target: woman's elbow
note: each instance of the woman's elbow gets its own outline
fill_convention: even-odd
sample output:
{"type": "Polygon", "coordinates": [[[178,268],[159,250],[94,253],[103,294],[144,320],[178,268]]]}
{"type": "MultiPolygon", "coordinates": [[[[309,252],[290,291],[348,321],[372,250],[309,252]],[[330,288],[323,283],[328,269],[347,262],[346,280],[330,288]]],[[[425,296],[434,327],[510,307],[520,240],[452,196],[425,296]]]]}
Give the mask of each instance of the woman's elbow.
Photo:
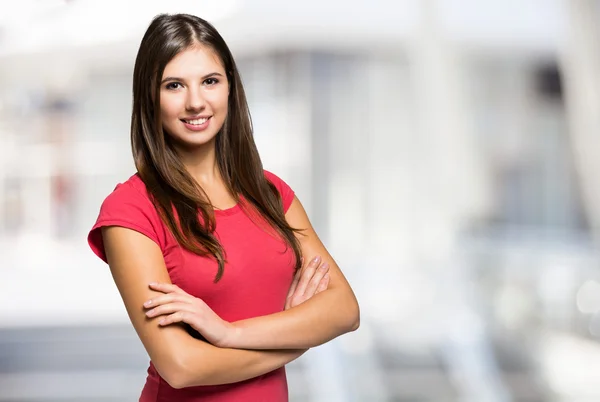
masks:
{"type": "Polygon", "coordinates": [[[357,330],[360,326],[360,309],[358,305],[358,303],[357,302],[355,306],[352,310],[352,312],[350,316],[351,317],[349,321],[350,323],[349,328],[349,332],[352,332],[357,330]]]}
{"type": "Polygon", "coordinates": [[[155,363],[155,367],[162,379],[166,381],[169,386],[176,389],[180,389],[192,386],[194,385],[192,379],[188,366],[183,358],[178,359],[173,356],[166,362],[159,362],[155,363]]]}
{"type": "Polygon", "coordinates": [[[180,368],[176,367],[171,367],[160,369],[157,365],[156,367],[158,372],[162,379],[171,387],[175,389],[180,389],[185,388],[190,386],[190,382],[184,370],[180,368]]]}
{"type": "Polygon", "coordinates": [[[163,379],[167,382],[169,386],[175,389],[180,389],[185,388],[190,386],[188,382],[182,377],[177,375],[173,375],[171,376],[163,377],[163,379]]]}
{"type": "Polygon", "coordinates": [[[360,310],[357,302],[355,299],[351,302],[348,302],[344,311],[342,325],[341,329],[343,333],[351,332],[355,331],[359,328],[360,324],[360,310]]]}

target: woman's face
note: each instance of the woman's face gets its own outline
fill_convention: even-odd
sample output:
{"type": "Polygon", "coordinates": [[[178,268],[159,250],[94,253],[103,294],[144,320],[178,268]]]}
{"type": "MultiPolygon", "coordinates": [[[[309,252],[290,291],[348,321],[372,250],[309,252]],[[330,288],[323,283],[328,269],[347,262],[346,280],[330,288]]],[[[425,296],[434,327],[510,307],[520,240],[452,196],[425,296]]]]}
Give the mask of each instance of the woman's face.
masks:
{"type": "Polygon", "coordinates": [[[161,117],[164,130],[168,134],[178,147],[189,149],[214,143],[214,139],[224,123],[228,110],[229,85],[223,65],[218,55],[211,49],[204,46],[197,45],[181,52],[166,65],[160,86],[160,105],[161,117]]]}

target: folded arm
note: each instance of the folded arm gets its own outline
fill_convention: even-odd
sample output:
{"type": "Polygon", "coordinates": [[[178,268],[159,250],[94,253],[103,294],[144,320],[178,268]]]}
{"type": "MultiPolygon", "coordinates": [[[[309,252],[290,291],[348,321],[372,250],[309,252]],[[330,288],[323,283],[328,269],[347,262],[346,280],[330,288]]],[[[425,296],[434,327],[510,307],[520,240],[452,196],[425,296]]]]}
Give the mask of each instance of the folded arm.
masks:
{"type": "Polygon", "coordinates": [[[301,349],[310,348],[324,343],[340,335],[357,329],[359,325],[359,308],[355,295],[341,271],[316,234],[303,207],[296,197],[285,216],[288,222],[292,227],[304,229],[299,236],[303,256],[321,256],[323,263],[329,264],[329,284],[328,288],[301,304],[288,310],[270,315],[247,319],[233,323],[234,328],[222,346],[246,349],[301,349]]]}
{"type": "Polygon", "coordinates": [[[306,348],[293,348],[277,350],[246,350],[217,347],[205,342],[193,338],[180,326],[173,325],[164,327],[157,325],[159,317],[147,318],[142,304],[150,298],[159,294],[148,287],[149,282],[171,282],[160,249],[152,240],[137,232],[121,227],[113,226],[102,229],[106,254],[113,277],[134,327],[159,374],[174,388],[180,388],[199,385],[213,385],[238,382],[270,372],[296,359],[305,352],[306,348]]]}

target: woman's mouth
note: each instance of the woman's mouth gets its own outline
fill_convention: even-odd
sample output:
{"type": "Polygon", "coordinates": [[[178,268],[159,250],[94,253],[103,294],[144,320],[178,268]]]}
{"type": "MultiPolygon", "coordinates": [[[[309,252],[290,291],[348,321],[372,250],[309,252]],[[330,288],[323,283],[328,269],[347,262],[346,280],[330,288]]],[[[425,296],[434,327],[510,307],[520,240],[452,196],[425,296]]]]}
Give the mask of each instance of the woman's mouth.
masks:
{"type": "Polygon", "coordinates": [[[186,123],[194,125],[201,125],[205,123],[209,118],[207,117],[203,118],[193,119],[182,119],[183,122],[186,123]]]}
{"type": "Polygon", "coordinates": [[[195,131],[200,131],[205,129],[208,127],[209,123],[211,117],[203,117],[205,118],[189,119],[181,119],[181,120],[184,124],[184,126],[190,130],[195,131]]]}

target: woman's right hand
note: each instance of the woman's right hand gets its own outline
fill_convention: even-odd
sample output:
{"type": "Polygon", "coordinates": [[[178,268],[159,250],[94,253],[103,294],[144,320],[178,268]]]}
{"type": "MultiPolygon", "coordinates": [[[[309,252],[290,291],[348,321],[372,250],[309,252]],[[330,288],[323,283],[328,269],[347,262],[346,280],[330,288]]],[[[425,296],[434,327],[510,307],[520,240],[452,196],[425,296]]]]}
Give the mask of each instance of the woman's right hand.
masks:
{"type": "Polygon", "coordinates": [[[318,255],[310,261],[306,266],[301,267],[295,275],[286,298],[285,311],[300,304],[328,288],[329,280],[329,267],[327,263],[322,263],[321,259],[318,255]]]}

